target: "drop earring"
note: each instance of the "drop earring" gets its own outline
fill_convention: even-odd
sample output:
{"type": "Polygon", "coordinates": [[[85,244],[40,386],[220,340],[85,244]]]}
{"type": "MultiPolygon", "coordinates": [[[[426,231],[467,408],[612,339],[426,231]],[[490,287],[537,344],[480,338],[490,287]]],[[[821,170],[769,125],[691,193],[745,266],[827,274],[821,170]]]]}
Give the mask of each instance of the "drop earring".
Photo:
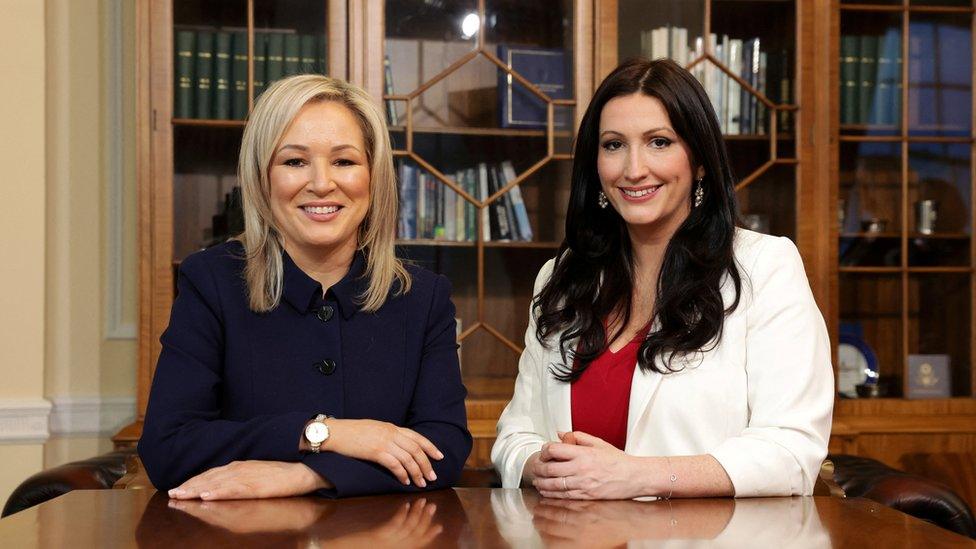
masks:
{"type": "Polygon", "coordinates": [[[598,197],[597,201],[598,205],[601,209],[605,209],[609,203],[608,198],[602,190],[598,192],[598,197]]]}
{"type": "Polygon", "coordinates": [[[703,178],[699,178],[696,182],[696,187],[694,193],[694,206],[695,208],[699,207],[702,203],[704,196],[704,191],[702,183],[703,178]]]}

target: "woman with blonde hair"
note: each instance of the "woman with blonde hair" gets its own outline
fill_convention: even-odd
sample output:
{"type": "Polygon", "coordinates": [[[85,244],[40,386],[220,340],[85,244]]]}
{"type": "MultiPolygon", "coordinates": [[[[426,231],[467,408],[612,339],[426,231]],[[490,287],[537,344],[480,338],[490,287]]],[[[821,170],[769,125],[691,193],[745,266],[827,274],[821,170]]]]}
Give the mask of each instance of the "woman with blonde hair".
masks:
{"type": "Polygon", "coordinates": [[[363,90],[340,80],[318,75],[299,75],[276,82],[259,98],[245,128],[240,152],[239,177],[244,199],[245,231],[238,238],[190,256],[179,266],[178,293],[155,372],[139,452],[153,485],[177,499],[226,499],[278,497],[311,493],[340,496],[448,487],[456,480],[471,449],[455,343],[455,314],[447,278],[403,264],[393,255],[398,202],[389,136],[380,111],[363,90]]]}

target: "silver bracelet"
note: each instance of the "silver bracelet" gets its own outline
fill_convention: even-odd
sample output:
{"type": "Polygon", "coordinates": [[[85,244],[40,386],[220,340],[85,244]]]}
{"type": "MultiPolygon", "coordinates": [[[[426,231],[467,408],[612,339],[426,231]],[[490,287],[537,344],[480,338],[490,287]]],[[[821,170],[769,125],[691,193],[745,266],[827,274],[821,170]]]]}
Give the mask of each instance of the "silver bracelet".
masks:
{"type": "Polygon", "coordinates": [[[676,474],[674,474],[670,460],[669,456],[665,456],[666,461],[668,465],[670,485],[669,494],[663,499],[670,500],[673,494],[674,487],[677,480],[676,474]]]}

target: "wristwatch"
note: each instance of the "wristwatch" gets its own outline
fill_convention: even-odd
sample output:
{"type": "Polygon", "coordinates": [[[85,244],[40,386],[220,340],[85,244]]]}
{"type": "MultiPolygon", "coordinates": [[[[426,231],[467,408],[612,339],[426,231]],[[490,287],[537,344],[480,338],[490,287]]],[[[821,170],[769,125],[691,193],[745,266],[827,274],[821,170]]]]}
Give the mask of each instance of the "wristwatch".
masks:
{"type": "Polygon", "coordinates": [[[313,453],[319,453],[322,445],[330,436],[329,426],[323,421],[331,417],[324,414],[318,414],[313,421],[306,426],[304,433],[304,437],[308,442],[313,453]]]}

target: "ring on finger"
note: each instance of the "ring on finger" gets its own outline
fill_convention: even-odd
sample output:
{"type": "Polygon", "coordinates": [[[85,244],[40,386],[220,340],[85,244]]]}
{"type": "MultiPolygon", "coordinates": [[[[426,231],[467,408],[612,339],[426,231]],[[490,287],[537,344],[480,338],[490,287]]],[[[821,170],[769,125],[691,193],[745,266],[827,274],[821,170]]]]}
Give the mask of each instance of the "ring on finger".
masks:
{"type": "Polygon", "coordinates": [[[564,491],[568,491],[568,487],[566,477],[561,477],[563,482],[563,487],[564,491]]]}

